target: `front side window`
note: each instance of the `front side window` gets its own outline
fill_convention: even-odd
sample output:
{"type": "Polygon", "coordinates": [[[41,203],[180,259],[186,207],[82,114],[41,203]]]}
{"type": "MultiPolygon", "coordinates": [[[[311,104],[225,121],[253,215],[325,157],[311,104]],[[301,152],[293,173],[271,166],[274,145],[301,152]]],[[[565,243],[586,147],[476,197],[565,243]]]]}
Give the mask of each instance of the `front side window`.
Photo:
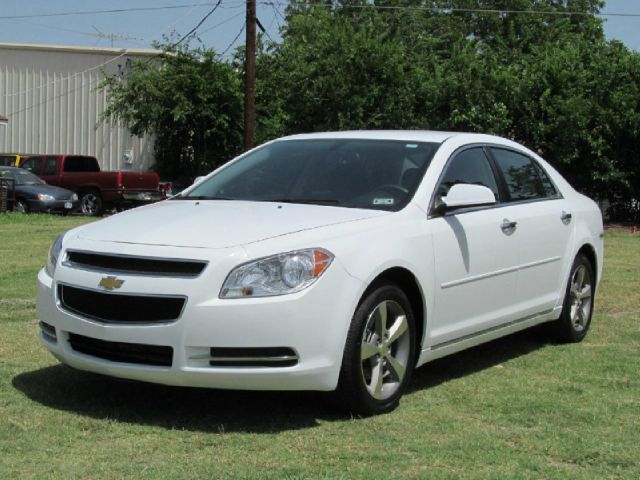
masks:
{"type": "Polygon", "coordinates": [[[434,143],[379,140],[345,139],[279,140],[262,147],[230,165],[177,199],[218,199],[320,204],[354,208],[376,209],[397,211],[404,207],[413,196],[438,146],[434,143]]]}
{"type": "Polygon", "coordinates": [[[489,162],[481,146],[461,151],[449,163],[446,168],[437,190],[437,195],[440,197],[446,196],[449,190],[452,186],[460,183],[478,185],[484,186],[491,189],[497,200],[499,196],[497,184],[489,162]]]}
{"type": "Polygon", "coordinates": [[[37,157],[31,157],[21,162],[20,167],[24,169],[37,174],[40,173],[43,158],[37,157]]]}
{"type": "Polygon", "coordinates": [[[498,167],[503,174],[511,201],[518,201],[545,198],[546,196],[545,188],[538,174],[536,167],[530,158],[522,154],[508,150],[496,148],[492,148],[491,151],[496,161],[498,167]]]}

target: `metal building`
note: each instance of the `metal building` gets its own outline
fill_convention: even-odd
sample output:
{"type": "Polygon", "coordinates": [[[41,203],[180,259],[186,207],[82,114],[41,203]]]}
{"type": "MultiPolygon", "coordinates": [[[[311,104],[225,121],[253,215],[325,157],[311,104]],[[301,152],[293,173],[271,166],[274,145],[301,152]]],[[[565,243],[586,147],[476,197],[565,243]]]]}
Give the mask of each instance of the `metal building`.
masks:
{"type": "Polygon", "coordinates": [[[105,75],[121,74],[131,61],[138,58],[151,58],[161,52],[155,50],[78,47],[0,43],[0,153],[72,153],[96,156],[104,170],[147,170],[153,163],[153,139],[149,136],[140,138],[132,135],[127,129],[120,125],[102,121],[100,117],[107,104],[107,95],[95,89],[105,75]]]}

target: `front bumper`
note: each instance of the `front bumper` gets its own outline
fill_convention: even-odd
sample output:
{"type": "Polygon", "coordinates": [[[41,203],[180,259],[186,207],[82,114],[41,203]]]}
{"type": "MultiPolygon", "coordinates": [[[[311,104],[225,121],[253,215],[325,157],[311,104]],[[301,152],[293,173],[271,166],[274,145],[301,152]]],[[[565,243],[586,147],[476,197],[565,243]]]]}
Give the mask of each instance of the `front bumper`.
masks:
{"type": "Polygon", "coordinates": [[[62,362],[78,369],[124,378],[170,385],[233,389],[266,390],[334,390],[337,384],[348,327],[362,286],[360,282],[347,274],[339,262],[335,262],[314,285],[296,294],[265,298],[222,300],[216,297],[229,267],[216,268],[212,265],[197,279],[166,279],[121,275],[129,292],[166,294],[170,292],[188,297],[186,307],[178,320],[164,324],[129,325],[101,323],[66,311],[59,304],[56,287],[58,281],[83,287],[96,286],[104,274],[58,266],[54,281],[43,269],[38,273],[37,290],[37,310],[39,319],[55,329],[55,339],[44,329],[39,335],[41,341],[50,352],[62,362]],[[69,340],[70,333],[105,341],[170,347],[174,350],[171,366],[153,366],[107,360],[75,351],[69,340]],[[231,367],[211,366],[205,358],[212,348],[287,347],[295,351],[298,359],[294,366],[237,366],[231,367]]]}
{"type": "Polygon", "coordinates": [[[79,206],[79,201],[63,200],[42,201],[40,200],[29,200],[28,203],[31,212],[42,212],[46,213],[55,212],[59,213],[76,211],[79,206]]]}
{"type": "Polygon", "coordinates": [[[158,191],[123,191],[122,194],[122,199],[127,202],[138,203],[146,203],[161,201],[164,197],[163,193],[158,191]]]}

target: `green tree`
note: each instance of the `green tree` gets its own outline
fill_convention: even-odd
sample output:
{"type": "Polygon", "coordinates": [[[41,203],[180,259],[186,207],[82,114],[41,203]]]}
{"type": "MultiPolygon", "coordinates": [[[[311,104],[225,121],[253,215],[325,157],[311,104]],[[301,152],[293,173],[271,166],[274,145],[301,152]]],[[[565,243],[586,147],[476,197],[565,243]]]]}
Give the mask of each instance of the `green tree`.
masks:
{"type": "Polygon", "coordinates": [[[140,60],[133,63],[122,78],[117,76],[107,77],[98,87],[107,91],[110,102],[105,114],[106,118],[113,117],[122,120],[136,136],[148,133],[155,135],[156,171],[166,178],[189,181],[198,174],[207,172],[226,161],[238,152],[241,144],[242,120],[242,79],[232,65],[221,60],[214,50],[181,48],[177,49],[166,48],[166,53],[152,60],[140,60]]]}
{"type": "Polygon", "coordinates": [[[598,0],[380,0],[373,4],[362,1],[327,2],[310,5],[306,2],[292,2],[287,11],[287,23],[282,32],[282,42],[262,51],[258,64],[258,104],[262,111],[258,124],[260,140],[284,134],[306,131],[370,128],[421,128],[494,133],[512,138],[541,153],[583,191],[597,197],[640,198],[639,167],[635,157],[640,133],[639,122],[640,80],[639,55],[604,37],[601,20],[595,16],[604,2],[598,0]]]}

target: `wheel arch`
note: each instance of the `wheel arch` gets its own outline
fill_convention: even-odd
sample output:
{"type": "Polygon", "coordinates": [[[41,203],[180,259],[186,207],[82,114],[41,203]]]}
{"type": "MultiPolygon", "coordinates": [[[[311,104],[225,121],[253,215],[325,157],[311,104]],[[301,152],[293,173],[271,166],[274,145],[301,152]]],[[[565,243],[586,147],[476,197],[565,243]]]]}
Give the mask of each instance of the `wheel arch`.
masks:
{"type": "MultiPolygon", "coordinates": [[[[589,243],[585,243],[577,250],[576,256],[582,254],[588,259],[591,264],[593,270],[594,276],[594,280],[598,278],[598,262],[597,253],[595,247],[589,243]]],[[[597,284],[597,281],[594,281],[594,284],[597,284]]]]}
{"type": "Polygon", "coordinates": [[[380,285],[386,283],[392,283],[397,285],[407,295],[413,311],[415,319],[416,332],[420,332],[416,335],[416,361],[419,359],[426,329],[426,304],[423,291],[415,275],[405,267],[396,266],[390,267],[379,273],[368,285],[358,301],[358,305],[366,298],[369,293],[380,285]]]}
{"type": "Polygon", "coordinates": [[[99,187],[95,185],[83,185],[79,187],[78,187],[77,191],[76,191],[79,197],[83,194],[85,193],[92,192],[97,193],[102,199],[102,193],[99,187]]]}

